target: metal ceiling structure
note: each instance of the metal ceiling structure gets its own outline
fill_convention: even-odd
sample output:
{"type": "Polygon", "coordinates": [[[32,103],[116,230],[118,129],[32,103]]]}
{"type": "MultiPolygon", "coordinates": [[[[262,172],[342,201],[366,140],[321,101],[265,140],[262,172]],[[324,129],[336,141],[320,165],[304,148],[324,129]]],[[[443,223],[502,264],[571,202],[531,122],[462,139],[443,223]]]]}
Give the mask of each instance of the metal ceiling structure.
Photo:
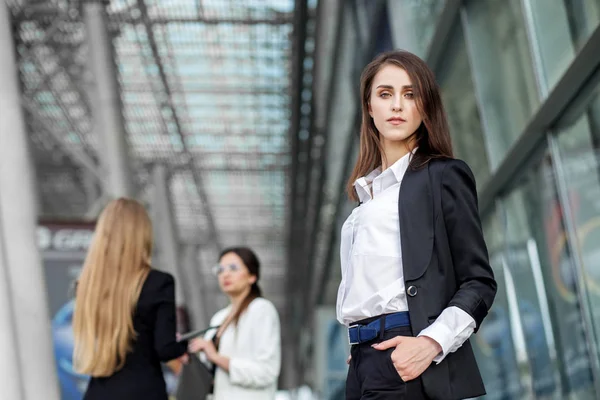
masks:
{"type": "Polygon", "coordinates": [[[97,126],[97,81],[90,63],[90,35],[84,15],[87,3],[103,4],[119,95],[118,103],[125,133],[134,195],[152,209],[154,188],[151,169],[158,164],[169,170],[169,192],[179,243],[199,245],[200,286],[210,314],[226,303],[210,271],[223,247],[244,244],[254,249],[262,260],[262,289],[280,310],[284,325],[293,312],[289,297],[303,292],[296,279],[308,262],[297,258],[310,247],[307,241],[316,217],[314,211],[322,183],[310,184],[324,159],[317,150],[325,140],[311,131],[316,0],[110,0],[5,0],[11,12],[26,121],[36,170],[40,218],[54,220],[93,220],[109,197],[102,165],[103,149],[97,126]]]}

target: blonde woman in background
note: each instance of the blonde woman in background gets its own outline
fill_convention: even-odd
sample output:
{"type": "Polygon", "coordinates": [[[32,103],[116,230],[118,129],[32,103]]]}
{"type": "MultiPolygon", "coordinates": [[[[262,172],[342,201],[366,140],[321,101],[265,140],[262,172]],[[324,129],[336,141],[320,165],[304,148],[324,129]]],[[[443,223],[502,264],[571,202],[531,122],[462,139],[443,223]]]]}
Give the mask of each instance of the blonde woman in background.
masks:
{"type": "Polygon", "coordinates": [[[92,377],[83,400],[128,400],[133,399],[164,400],[168,398],[160,363],[185,356],[187,343],[176,341],[175,282],[171,275],[151,268],[152,236],[151,222],[144,207],[135,200],[120,198],[109,203],[99,218],[93,239],[77,287],[73,325],[75,341],[74,362],[77,371],[92,377]]]}

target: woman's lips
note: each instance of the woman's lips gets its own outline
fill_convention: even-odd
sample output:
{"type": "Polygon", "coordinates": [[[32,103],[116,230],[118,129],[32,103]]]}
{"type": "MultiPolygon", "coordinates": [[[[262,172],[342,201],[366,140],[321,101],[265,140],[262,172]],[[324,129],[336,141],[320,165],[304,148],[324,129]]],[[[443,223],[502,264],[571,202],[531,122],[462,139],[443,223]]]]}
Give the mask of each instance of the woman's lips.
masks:
{"type": "Polygon", "coordinates": [[[399,125],[407,121],[402,118],[398,117],[393,117],[387,120],[390,124],[395,125],[399,125]]]}

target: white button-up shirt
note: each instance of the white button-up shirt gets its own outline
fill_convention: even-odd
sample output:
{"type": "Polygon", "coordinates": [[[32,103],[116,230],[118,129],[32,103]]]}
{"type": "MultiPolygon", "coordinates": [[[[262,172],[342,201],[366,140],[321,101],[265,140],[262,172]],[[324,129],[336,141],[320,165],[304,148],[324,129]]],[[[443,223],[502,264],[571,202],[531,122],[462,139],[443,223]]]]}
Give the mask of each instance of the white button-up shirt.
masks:
{"type": "MultiPolygon", "coordinates": [[[[377,169],[366,176],[356,180],[355,186],[361,205],[355,208],[342,227],[340,252],[341,260],[342,278],[337,297],[337,319],[347,326],[359,320],[384,314],[409,310],[405,292],[398,208],[399,191],[400,185],[409,165],[411,152],[400,159],[384,171],[377,169]]],[[[476,325],[474,319],[460,308],[452,306],[445,309],[432,325],[420,332],[418,336],[428,336],[440,344],[442,351],[433,361],[439,363],[450,353],[456,351],[472,334],[476,325]]]]}

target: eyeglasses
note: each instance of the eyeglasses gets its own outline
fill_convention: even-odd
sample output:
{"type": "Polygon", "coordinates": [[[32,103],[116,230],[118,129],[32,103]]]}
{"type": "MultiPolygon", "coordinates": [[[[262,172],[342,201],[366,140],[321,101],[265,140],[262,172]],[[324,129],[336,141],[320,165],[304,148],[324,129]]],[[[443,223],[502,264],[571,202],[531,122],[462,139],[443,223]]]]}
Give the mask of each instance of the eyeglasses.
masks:
{"type": "Polygon", "coordinates": [[[212,269],[213,274],[217,276],[224,272],[227,268],[230,272],[236,272],[238,271],[242,268],[236,264],[230,264],[225,266],[221,265],[215,265],[212,269]]]}

